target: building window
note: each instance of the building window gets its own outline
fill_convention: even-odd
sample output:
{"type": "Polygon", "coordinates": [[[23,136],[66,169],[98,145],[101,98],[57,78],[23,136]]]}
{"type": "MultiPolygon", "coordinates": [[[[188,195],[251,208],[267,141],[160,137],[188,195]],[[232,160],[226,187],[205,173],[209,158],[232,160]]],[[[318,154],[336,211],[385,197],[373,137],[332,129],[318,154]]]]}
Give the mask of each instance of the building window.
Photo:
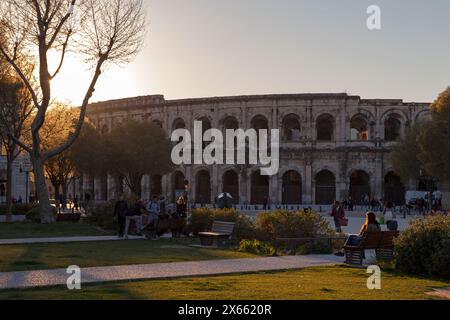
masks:
{"type": "Polygon", "coordinates": [[[388,141],[395,141],[400,137],[401,133],[401,121],[398,119],[401,118],[397,115],[390,115],[385,122],[385,140],[388,141]]]}
{"type": "Polygon", "coordinates": [[[293,115],[288,115],[290,116],[285,117],[283,121],[283,140],[286,141],[300,141],[301,137],[301,130],[300,123],[297,116],[293,115]]]}
{"type": "Polygon", "coordinates": [[[320,141],[332,141],[334,137],[334,119],[331,115],[327,114],[323,115],[321,115],[317,120],[317,140],[320,141]]]}
{"type": "Polygon", "coordinates": [[[365,141],[369,140],[369,137],[368,124],[366,120],[363,116],[360,115],[354,116],[351,121],[351,140],[356,141],[365,141]]]}

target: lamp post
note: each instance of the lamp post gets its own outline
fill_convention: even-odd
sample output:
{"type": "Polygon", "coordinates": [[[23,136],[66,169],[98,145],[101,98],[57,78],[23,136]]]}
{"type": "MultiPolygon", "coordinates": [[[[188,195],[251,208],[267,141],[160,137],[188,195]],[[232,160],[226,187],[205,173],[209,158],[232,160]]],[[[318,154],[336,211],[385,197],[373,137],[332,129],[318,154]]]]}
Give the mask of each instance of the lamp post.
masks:
{"type": "Polygon", "coordinates": [[[22,162],[20,165],[20,173],[25,173],[26,177],[25,184],[25,193],[26,197],[25,202],[27,205],[29,202],[29,196],[28,192],[29,182],[29,176],[30,170],[24,170],[23,167],[22,162]]]}

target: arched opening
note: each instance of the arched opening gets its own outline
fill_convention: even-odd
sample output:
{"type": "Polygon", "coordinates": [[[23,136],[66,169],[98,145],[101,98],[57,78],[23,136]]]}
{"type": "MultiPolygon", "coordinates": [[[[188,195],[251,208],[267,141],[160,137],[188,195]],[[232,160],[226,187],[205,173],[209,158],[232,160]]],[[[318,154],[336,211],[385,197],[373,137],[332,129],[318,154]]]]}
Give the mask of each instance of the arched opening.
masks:
{"type": "Polygon", "coordinates": [[[287,115],[283,120],[283,135],[282,137],[284,141],[300,141],[301,137],[301,129],[300,122],[297,116],[295,115],[287,115]]]}
{"type": "Polygon", "coordinates": [[[332,204],[336,197],[336,184],[335,177],[333,173],[327,170],[323,170],[316,174],[315,179],[315,204],[326,205],[332,204]]]}
{"type": "Polygon", "coordinates": [[[196,203],[203,204],[201,205],[209,204],[211,201],[211,183],[210,176],[209,172],[205,170],[202,170],[197,173],[196,178],[196,203]]]}
{"type": "MultiPolygon", "coordinates": [[[[222,125],[224,137],[225,146],[227,146],[226,135],[226,130],[237,130],[239,127],[239,121],[233,116],[228,116],[222,121],[222,125]]],[[[237,138],[235,137],[233,142],[234,148],[233,164],[237,163],[237,155],[238,149],[237,142],[237,138]]],[[[231,163],[231,159],[227,159],[226,163],[231,163]]],[[[227,149],[225,147],[225,151],[226,153],[227,149]]],[[[225,154],[227,157],[227,154],[225,153],[225,154]]]]}
{"type": "Polygon", "coordinates": [[[258,115],[253,118],[251,122],[251,127],[256,130],[257,135],[258,139],[258,147],[259,145],[259,134],[260,134],[259,130],[268,130],[269,128],[268,122],[267,118],[261,115],[258,115]]]}
{"type": "Polygon", "coordinates": [[[268,123],[268,121],[266,117],[261,115],[257,115],[259,116],[256,116],[252,119],[251,124],[252,128],[256,130],[260,130],[264,129],[266,130],[269,128],[268,123]]]}
{"type": "Polygon", "coordinates": [[[105,134],[109,133],[109,126],[106,124],[104,124],[101,129],[101,134],[105,135],[105,134]]]}
{"type": "Polygon", "coordinates": [[[254,204],[263,204],[268,200],[269,196],[269,178],[268,176],[264,176],[260,174],[260,170],[256,170],[252,175],[251,180],[251,203],[254,204]]]}
{"type": "Polygon", "coordinates": [[[405,204],[405,187],[401,180],[400,176],[393,172],[389,172],[384,179],[384,201],[389,201],[397,205],[401,205],[405,204]]]}
{"type": "MultiPolygon", "coordinates": [[[[157,196],[161,196],[162,194],[162,176],[160,175],[152,175],[150,179],[150,195],[152,196],[156,195],[157,196]]],[[[181,187],[184,188],[184,185],[181,187]]]]}
{"type": "Polygon", "coordinates": [[[400,116],[395,114],[391,114],[386,120],[384,125],[385,127],[385,141],[391,141],[389,142],[396,141],[401,135],[401,125],[400,116]]]}
{"type": "Polygon", "coordinates": [[[229,116],[225,118],[222,123],[223,123],[223,128],[224,130],[231,129],[235,130],[239,128],[239,121],[233,116],[229,116]]]}
{"type": "MultiPolygon", "coordinates": [[[[207,117],[203,117],[196,120],[197,121],[201,121],[202,123],[202,136],[204,136],[205,132],[212,128],[212,126],[210,121],[207,117]]],[[[211,142],[209,141],[203,141],[202,145],[204,150],[211,142]]]]}
{"type": "Polygon", "coordinates": [[[282,204],[302,204],[302,184],[301,175],[297,172],[292,170],[287,172],[283,175],[282,188],[282,204]]]}
{"type": "Polygon", "coordinates": [[[239,201],[239,179],[238,175],[235,171],[231,170],[228,171],[223,174],[223,192],[226,192],[230,194],[233,198],[233,203],[238,205],[239,201]]]}
{"type": "Polygon", "coordinates": [[[179,171],[178,171],[173,174],[173,199],[172,199],[175,203],[176,198],[180,195],[184,193],[184,184],[185,178],[184,174],[179,171]]]}
{"type": "Polygon", "coordinates": [[[369,174],[361,170],[359,170],[352,173],[350,177],[350,187],[349,194],[355,204],[363,204],[367,198],[370,202],[370,194],[371,196],[370,187],[370,178],[369,174]]]}
{"type": "Polygon", "coordinates": [[[331,115],[327,114],[325,114],[318,117],[316,126],[317,132],[317,141],[333,141],[334,137],[334,119],[331,115]]]}
{"type": "Polygon", "coordinates": [[[356,141],[365,141],[369,140],[369,136],[368,123],[365,117],[361,115],[355,115],[351,120],[351,140],[356,141]]]}
{"type": "Polygon", "coordinates": [[[159,120],[152,120],[152,123],[157,126],[161,128],[163,128],[163,125],[161,121],[159,120]]]}
{"type": "Polygon", "coordinates": [[[173,128],[173,130],[181,129],[185,129],[186,127],[185,121],[183,119],[179,118],[178,118],[174,120],[172,128],[173,128]]]}

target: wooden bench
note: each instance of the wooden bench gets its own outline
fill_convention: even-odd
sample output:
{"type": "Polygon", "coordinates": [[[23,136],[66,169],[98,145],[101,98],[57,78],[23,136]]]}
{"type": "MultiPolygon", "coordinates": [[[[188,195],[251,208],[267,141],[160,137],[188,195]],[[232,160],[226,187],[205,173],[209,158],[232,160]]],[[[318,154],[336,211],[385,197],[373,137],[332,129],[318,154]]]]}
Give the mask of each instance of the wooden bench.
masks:
{"type": "Polygon", "coordinates": [[[364,256],[364,251],[373,249],[376,251],[376,255],[377,261],[388,261],[393,259],[394,247],[394,239],[399,235],[399,231],[384,231],[382,232],[368,232],[362,237],[361,241],[357,246],[353,246],[345,245],[344,248],[346,259],[345,263],[350,264],[362,265],[362,263],[364,256]]]}
{"type": "Polygon", "coordinates": [[[62,213],[57,215],[57,222],[75,222],[73,223],[80,221],[81,217],[81,214],[79,213],[74,213],[62,214],[62,213]]]}
{"type": "Polygon", "coordinates": [[[214,221],[212,228],[210,232],[200,232],[199,235],[200,241],[202,246],[220,247],[224,247],[228,246],[233,232],[235,223],[232,222],[214,221]]]}

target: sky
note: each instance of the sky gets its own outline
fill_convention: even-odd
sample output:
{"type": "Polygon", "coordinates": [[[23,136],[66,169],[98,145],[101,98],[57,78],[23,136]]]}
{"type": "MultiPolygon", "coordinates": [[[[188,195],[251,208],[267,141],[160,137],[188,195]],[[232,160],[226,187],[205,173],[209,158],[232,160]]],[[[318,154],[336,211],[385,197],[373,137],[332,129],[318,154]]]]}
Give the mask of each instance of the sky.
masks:
{"type": "MultiPolygon", "coordinates": [[[[450,84],[450,0],[215,0],[144,0],[149,20],[149,26],[144,47],[131,64],[122,67],[111,66],[102,74],[91,102],[145,95],[161,94],[170,99],[238,95],[296,93],[324,93],[345,92],[365,98],[389,98],[420,102],[430,102],[450,84]],[[381,9],[381,30],[368,30],[366,23],[368,15],[366,11],[369,5],[378,5],[381,9]]],[[[59,100],[79,105],[86,90],[89,72],[81,61],[72,56],[67,61],[62,73],[53,83],[55,94],[59,100]]]]}

